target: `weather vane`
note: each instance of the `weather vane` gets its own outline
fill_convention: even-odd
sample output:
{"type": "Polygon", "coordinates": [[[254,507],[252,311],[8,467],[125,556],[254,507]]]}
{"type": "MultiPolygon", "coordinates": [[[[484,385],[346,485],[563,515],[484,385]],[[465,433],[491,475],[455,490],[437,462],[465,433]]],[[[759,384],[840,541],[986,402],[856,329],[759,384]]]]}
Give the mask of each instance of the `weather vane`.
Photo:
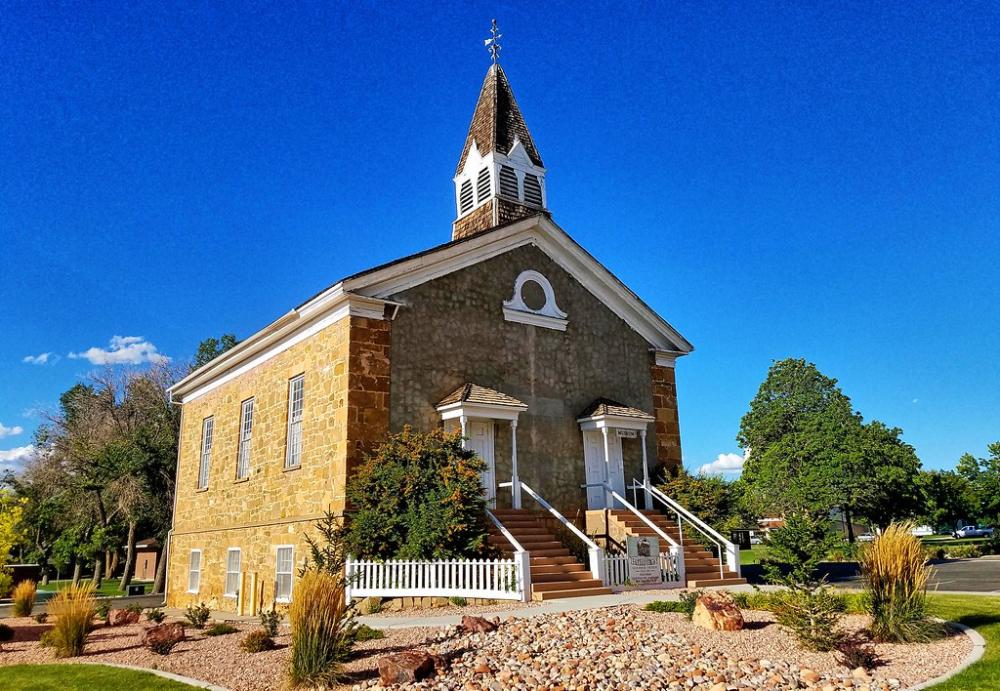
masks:
{"type": "Polygon", "coordinates": [[[503,36],[499,31],[496,19],[492,19],[491,38],[485,39],[484,43],[491,57],[494,64],[498,63],[501,46],[498,40],[503,36]]]}

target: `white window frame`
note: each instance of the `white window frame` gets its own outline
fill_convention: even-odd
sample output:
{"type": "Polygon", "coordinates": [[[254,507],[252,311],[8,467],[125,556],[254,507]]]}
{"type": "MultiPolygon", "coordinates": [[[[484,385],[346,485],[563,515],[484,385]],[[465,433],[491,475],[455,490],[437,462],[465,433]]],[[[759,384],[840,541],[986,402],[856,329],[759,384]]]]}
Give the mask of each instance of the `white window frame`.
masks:
{"type": "Polygon", "coordinates": [[[242,552],[240,548],[229,548],[226,553],[226,557],[225,570],[226,568],[224,587],[224,597],[231,598],[237,598],[240,590],[242,569],[242,552]],[[237,557],[236,571],[231,571],[231,556],[235,553],[237,557]],[[230,577],[235,575],[235,587],[230,589],[230,577]]]}
{"type": "Polygon", "coordinates": [[[255,399],[252,397],[242,402],[239,429],[239,438],[237,454],[236,479],[245,479],[249,477],[250,469],[251,443],[255,409],[255,399]]]}
{"type": "Polygon", "coordinates": [[[294,545],[277,545],[275,552],[275,601],[284,604],[291,602],[292,593],[294,585],[294,545]],[[279,590],[280,576],[288,576],[288,589],[287,596],[283,596],[279,594],[279,590]],[[288,571],[283,571],[279,570],[281,566],[281,551],[288,550],[290,554],[288,561],[288,571]]]}
{"type": "Polygon", "coordinates": [[[203,553],[201,549],[192,549],[189,553],[188,580],[187,592],[197,594],[200,590],[200,579],[203,563],[203,553]],[[194,570],[194,556],[196,553],[198,556],[197,562],[198,568],[194,570]],[[196,581],[192,588],[192,580],[196,581]]]}
{"type": "Polygon", "coordinates": [[[304,410],[304,373],[290,379],[288,389],[288,416],[286,434],[286,450],[285,465],[286,469],[301,467],[302,448],[303,444],[302,425],[304,410]],[[296,388],[298,388],[298,395],[296,399],[296,388]],[[299,404],[296,410],[296,400],[299,404]]]}
{"type": "Polygon", "coordinates": [[[209,484],[210,466],[212,449],[214,442],[214,416],[209,416],[203,419],[201,444],[200,449],[198,480],[198,490],[206,489],[209,484]]]}

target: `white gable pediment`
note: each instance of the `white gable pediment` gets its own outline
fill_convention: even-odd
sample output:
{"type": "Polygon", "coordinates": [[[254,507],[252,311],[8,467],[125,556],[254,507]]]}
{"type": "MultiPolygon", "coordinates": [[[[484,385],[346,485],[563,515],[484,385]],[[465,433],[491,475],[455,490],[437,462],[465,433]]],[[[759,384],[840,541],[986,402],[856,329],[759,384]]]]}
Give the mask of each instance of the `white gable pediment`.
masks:
{"type": "Polygon", "coordinates": [[[507,154],[507,158],[512,162],[520,164],[524,166],[534,167],[532,162],[519,138],[515,134],[514,144],[507,154]]]}
{"type": "Polygon", "coordinates": [[[591,293],[645,339],[656,350],[679,354],[691,352],[694,348],[686,339],[567,234],[546,216],[538,215],[472,237],[347,279],[342,283],[344,291],[372,298],[387,299],[400,292],[448,274],[477,264],[521,246],[530,245],[535,246],[582,284],[591,293]]]}

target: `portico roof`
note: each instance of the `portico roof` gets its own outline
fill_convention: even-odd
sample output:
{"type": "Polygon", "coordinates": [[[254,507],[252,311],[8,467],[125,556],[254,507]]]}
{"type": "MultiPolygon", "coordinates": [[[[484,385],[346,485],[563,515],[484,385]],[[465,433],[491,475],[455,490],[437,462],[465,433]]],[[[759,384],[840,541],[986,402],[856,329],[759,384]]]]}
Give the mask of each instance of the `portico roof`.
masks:
{"type": "Polygon", "coordinates": [[[578,417],[578,421],[589,420],[597,418],[611,417],[618,418],[633,418],[633,419],[650,421],[654,419],[652,415],[636,408],[628,406],[613,400],[606,398],[599,398],[590,404],[578,417]]]}
{"type": "Polygon", "coordinates": [[[471,383],[465,383],[440,401],[437,405],[438,409],[458,403],[468,403],[489,406],[502,406],[526,409],[527,405],[513,397],[490,388],[471,383]]]}

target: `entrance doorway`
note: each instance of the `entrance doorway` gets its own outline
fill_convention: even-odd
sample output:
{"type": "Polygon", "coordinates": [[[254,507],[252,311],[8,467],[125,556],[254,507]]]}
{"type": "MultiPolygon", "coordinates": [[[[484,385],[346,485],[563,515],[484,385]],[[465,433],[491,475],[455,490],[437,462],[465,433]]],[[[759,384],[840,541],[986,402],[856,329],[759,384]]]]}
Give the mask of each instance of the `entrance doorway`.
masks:
{"type": "Polygon", "coordinates": [[[476,420],[469,420],[466,429],[467,440],[465,444],[466,448],[473,451],[483,460],[486,465],[481,477],[488,505],[495,506],[496,490],[496,478],[494,448],[494,425],[492,421],[476,420]]]}
{"type": "Polygon", "coordinates": [[[587,488],[587,499],[588,509],[619,508],[619,503],[613,499],[611,507],[607,506],[607,495],[603,487],[598,484],[605,480],[605,467],[608,473],[608,482],[619,495],[625,496],[625,483],[621,440],[614,430],[609,430],[607,441],[610,463],[606,464],[604,450],[604,433],[600,430],[583,430],[584,454],[587,488]]]}

